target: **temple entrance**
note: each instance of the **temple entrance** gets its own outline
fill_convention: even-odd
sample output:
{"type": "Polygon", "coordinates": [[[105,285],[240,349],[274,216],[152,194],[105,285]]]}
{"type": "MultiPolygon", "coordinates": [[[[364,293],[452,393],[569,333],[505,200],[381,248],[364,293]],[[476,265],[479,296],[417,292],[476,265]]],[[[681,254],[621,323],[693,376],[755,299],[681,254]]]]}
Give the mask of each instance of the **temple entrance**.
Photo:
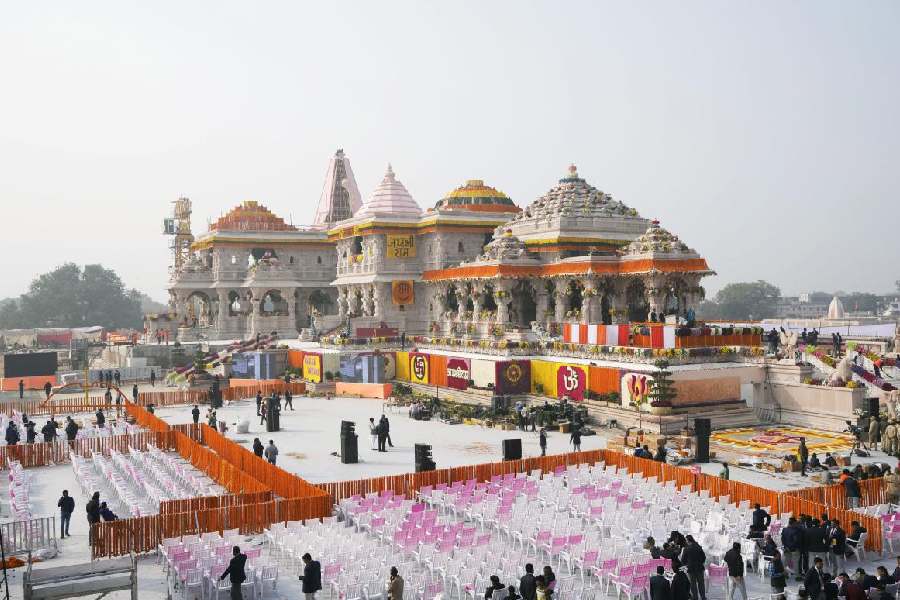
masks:
{"type": "Polygon", "coordinates": [[[604,324],[612,324],[610,298],[608,294],[603,294],[601,300],[601,322],[604,324]]]}
{"type": "Polygon", "coordinates": [[[260,305],[260,314],[264,316],[284,316],[288,315],[288,306],[287,302],[282,296],[280,292],[276,290],[269,290],[262,298],[260,305]]]}
{"type": "Polygon", "coordinates": [[[214,316],[214,309],[213,304],[207,294],[199,291],[195,291],[189,295],[186,301],[186,314],[183,319],[182,326],[195,327],[206,327],[210,325],[214,316]]]}
{"type": "Polygon", "coordinates": [[[533,285],[525,281],[521,281],[513,290],[512,295],[512,305],[510,309],[510,321],[515,325],[525,328],[529,328],[531,323],[536,320],[537,314],[537,305],[535,299],[537,295],[533,285]]]}
{"type": "Polygon", "coordinates": [[[646,297],[646,290],[643,281],[639,280],[635,280],[628,286],[626,291],[627,311],[629,321],[633,321],[642,322],[647,320],[649,311],[649,304],[646,297]]]}

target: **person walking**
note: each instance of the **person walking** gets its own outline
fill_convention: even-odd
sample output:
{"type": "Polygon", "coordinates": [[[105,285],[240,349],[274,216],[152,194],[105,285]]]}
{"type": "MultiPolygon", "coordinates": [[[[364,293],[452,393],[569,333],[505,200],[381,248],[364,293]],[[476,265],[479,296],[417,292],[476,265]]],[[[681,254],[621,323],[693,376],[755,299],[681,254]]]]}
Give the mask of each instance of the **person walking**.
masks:
{"type": "Polygon", "coordinates": [[[69,496],[68,490],[63,490],[62,495],[58,501],[58,507],[60,510],[60,523],[61,531],[60,536],[61,538],[70,537],[69,528],[71,516],[75,508],[75,502],[73,497],[69,496]]]}
{"type": "Polygon", "coordinates": [[[525,574],[520,578],[519,585],[519,593],[523,600],[536,600],[536,583],[534,573],[534,568],[532,563],[527,563],[525,566],[525,574]]]}
{"type": "Polygon", "coordinates": [[[9,421],[5,434],[6,444],[12,446],[17,444],[20,440],[20,435],[18,429],[13,421],[9,421]]]}
{"type": "Polygon", "coordinates": [[[49,399],[52,391],[52,385],[48,380],[43,386],[46,398],[49,399]]]}
{"type": "Polygon", "coordinates": [[[776,549],[772,556],[770,563],[771,572],[770,575],[770,583],[773,593],[782,594],[787,584],[786,576],[786,570],[783,562],[781,553],[776,549]]]}
{"type": "Polygon", "coordinates": [[[115,383],[117,387],[121,387],[121,375],[119,371],[120,370],[116,370],[114,376],[115,383]]]}
{"type": "Polygon", "coordinates": [[[150,375],[150,382],[152,387],[155,387],[156,377],[155,370],[151,370],[150,375]]]}
{"type": "Polygon", "coordinates": [[[376,427],[377,437],[377,451],[382,452],[386,452],[387,433],[386,433],[384,420],[382,419],[376,427]]]}
{"type": "Polygon", "coordinates": [[[389,421],[386,415],[382,414],[380,423],[383,424],[385,437],[386,437],[387,445],[392,448],[394,447],[390,435],[390,428],[389,421]]]}
{"type": "Polygon", "coordinates": [[[728,596],[729,600],[733,600],[735,589],[739,590],[743,599],[744,600],[748,599],[744,577],[744,561],[741,554],[741,546],[739,542],[734,542],[731,549],[726,552],[724,556],[724,561],[728,567],[729,584],[729,592],[728,596]]]}
{"type": "Polygon", "coordinates": [[[390,575],[387,588],[387,596],[388,600],[403,600],[404,584],[404,579],[400,576],[396,566],[392,566],[390,570],[390,575]]]}
{"type": "Polygon", "coordinates": [[[541,449],[541,457],[546,456],[547,442],[547,438],[546,429],[542,426],[539,432],[539,445],[541,449]]]}
{"type": "Polygon", "coordinates": [[[806,478],[806,470],[808,463],[809,455],[809,451],[807,447],[805,437],[801,437],[798,448],[798,457],[801,464],[801,476],[806,478]]]}
{"type": "Polygon", "coordinates": [[[195,404],[191,412],[193,422],[196,426],[199,422],[200,412],[198,405],[195,404]]]}
{"type": "Polygon", "coordinates": [[[133,383],[132,392],[133,400],[136,404],[138,400],[139,391],[137,383],[133,383]]]}
{"type": "Polygon", "coordinates": [[[232,550],[233,556],[228,566],[218,580],[224,580],[226,576],[230,577],[231,587],[230,596],[231,600],[242,600],[242,585],[246,578],[245,568],[247,556],[241,552],[239,546],[234,546],[232,550]]]}
{"type": "Polygon", "coordinates": [[[694,600],[706,600],[705,585],[704,577],[706,556],[703,550],[691,535],[685,535],[686,545],[682,552],[681,559],[681,563],[687,567],[687,571],[690,582],[691,598],[694,600]]]}
{"type": "Polygon", "coordinates": [[[378,434],[378,425],[375,424],[374,418],[369,417],[369,427],[372,449],[372,450],[379,451],[378,434]]]}
{"type": "Polygon", "coordinates": [[[572,443],[575,452],[581,451],[581,428],[577,425],[572,427],[573,429],[570,438],[570,443],[572,443]]]}
{"type": "Polygon", "coordinates": [[[289,389],[288,388],[285,392],[285,402],[284,406],[286,411],[288,407],[289,407],[291,411],[295,411],[293,406],[292,401],[293,400],[292,395],[289,389]]]}
{"type": "Polygon", "coordinates": [[[277,465],[276,464],[278,453],[278,448],[274,445],[274,441],[270,439],[269,443],[264,452],[264,456],[269,463],[273,465],[277,465]]]}
{"type": "Polygon", "coordinates": [[[95,491],[91,498],[88,502],[86,506],[87,519],[89,527],[89,534],[88,538],[89,546],[92,544],[93,538],[93,525],[100,522],[101,518],[100,513],[100,493],[95,491]]]}
{"type": "Polygon", "coordinates": [[[262,395],[260,390],[258,390],[256,396],[256,412],[257,416],[261,416],[262,400],[262,395]]]}
{"type": "Polygon", "coordinates": [[[319,561],[312,560],[310,553],[306,553],[301,557],[304,564],[303,575],[299,576],[299,579],[302,583],[302,592],[305,596],[305,600],[315,600],[315,593],[322,589],[321,580],[321,567],[319,561]]]}
{"type": "Polygon", "coordinates": [[[258,457],[262,458],[264,453],[264,447],[259,438],[254,438],[253,446],[252,447],[254,454],[258,457]]]}
{"type": "Polygon", "coordinates": [[[665,576],[665,567],[661,565],[656,567],[656,574],[651,577],[649,581],[649,586],[650,600],[671,600],[672,591],[670,582],[665,576]]]}
{"type": "Polygon", "coordinates": [[[260,405],[260,425],[262,426],[266,421],[266,414],[268,409],[268,405],[269,399],[262,399],[260,405]]]}

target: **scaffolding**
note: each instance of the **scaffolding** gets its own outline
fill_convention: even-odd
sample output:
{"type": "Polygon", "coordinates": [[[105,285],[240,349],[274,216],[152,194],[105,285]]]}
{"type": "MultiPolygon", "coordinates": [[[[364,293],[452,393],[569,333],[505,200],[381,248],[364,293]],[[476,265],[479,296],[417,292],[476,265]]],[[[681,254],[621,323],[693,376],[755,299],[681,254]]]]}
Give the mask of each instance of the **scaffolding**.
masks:
{"type": "Polygon", "coordinates": [[[182,197],[172,202],[173,206],[172,216],[164,220],[163,234],[172,237],[170,244],[170,249],[174,259],[170,270],[178,271],[188,259],[194,239],[191,229],[191,202],[189,198],[182,197]]]}

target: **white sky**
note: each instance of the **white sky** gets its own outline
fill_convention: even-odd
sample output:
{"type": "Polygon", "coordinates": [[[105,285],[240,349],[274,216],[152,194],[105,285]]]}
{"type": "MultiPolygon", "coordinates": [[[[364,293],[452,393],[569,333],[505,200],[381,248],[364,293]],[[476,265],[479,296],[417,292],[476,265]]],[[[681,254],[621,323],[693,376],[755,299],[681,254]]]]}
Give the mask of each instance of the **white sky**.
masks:
{"type": "Polygon", "coordinates": [[[311,220],[330,154],[340,146],[349,154],[364,199],[380,180],[388,161],[423,208],[468,178],[483,178],[524,206],[549,189],[573,160],[588,181],[669,228],[705,256],[720,276],[705,283],[711,292],[730,281],[767,279],[788,292],[835,289],[888,292],[900,275],[897,218],[900,84],[900,3],[894,2],[409,2],[118,2],[6,2],[0,8],[0,246],[4,255],[0,297],[23,293],[33,276],[66,261],[102,263],[119,271],[126,283],[164,300],[169,254],[160,227],[173,199],[185,194],[195,202],[195,232],[239,201],[255,198],[298,225],[311,220]]]}

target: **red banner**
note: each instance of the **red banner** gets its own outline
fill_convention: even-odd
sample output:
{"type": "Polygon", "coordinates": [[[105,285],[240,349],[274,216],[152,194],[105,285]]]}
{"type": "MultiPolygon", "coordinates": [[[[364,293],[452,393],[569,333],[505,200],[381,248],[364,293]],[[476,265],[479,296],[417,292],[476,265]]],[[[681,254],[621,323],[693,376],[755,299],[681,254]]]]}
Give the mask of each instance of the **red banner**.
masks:
{"type": "Polygon", "coordinates": [[[529,393],[531,384],[530,361],[526,360],[517,360],[515,361],[499,361],[495,363],[495,387],[498,394],[524,394],[529,393]]]}
{"type": "Polygon", "coordinates": [[[568,397],[569,401],[578,402],[583,401],[586,387],[586,374],[584,368],[567,365],[563,365],[558,368],[557,375],[557,398],[568,397]]]}
{"type": "Polygon", "coordinates": [[[452,357],[448,357],[446,368],[447,386],[451,388],[463,390],[468,389],[469,380],[471,379],[470,362],[468,359],[452,357]]]}

